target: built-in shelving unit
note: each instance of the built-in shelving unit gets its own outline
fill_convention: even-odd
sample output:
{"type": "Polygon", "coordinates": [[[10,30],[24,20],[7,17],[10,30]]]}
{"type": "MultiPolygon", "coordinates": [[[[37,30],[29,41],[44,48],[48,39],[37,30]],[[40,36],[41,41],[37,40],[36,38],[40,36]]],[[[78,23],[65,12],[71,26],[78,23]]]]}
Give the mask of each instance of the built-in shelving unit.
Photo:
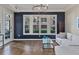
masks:
{"type": "Polygon", "coordinates": [[[23,34],[26,35],[52,35],[57,33],[57,15],[23,15],[23,34]]]}

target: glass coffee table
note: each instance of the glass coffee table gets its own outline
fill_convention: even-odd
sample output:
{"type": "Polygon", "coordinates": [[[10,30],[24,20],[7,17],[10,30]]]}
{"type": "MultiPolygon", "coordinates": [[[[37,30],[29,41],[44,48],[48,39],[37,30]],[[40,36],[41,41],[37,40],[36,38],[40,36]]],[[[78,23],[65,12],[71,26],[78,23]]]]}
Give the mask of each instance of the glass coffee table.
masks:
{"type": "Polygon", "coordinates": [[[53,42],[52,40],[48,38],[49,39],[44,39],[42,40],[43,48],[53,48],[54,47],[53,42]]]}

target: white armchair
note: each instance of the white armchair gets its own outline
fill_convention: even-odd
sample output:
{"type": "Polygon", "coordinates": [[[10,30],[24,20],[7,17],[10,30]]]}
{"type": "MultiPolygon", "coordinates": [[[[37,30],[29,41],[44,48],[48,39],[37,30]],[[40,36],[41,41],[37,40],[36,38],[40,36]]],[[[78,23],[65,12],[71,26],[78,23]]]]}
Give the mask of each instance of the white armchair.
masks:
{"type": "Polygon", "coordinates": [[[66,34],[64,33],[61,35],[60,33],[56,39],[56,42],[60,45],[64,45],[65,46],[69,45],[72,39],[71,40],[72,34],[71,33],[67,33],[67,37],[66,39],[66,34]]]}

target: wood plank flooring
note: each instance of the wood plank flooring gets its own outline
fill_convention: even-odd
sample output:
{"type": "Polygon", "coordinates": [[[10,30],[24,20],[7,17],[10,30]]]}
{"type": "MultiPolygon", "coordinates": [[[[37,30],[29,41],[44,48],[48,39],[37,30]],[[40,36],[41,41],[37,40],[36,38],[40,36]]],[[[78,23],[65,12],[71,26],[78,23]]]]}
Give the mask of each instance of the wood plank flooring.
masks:
{"type": "MultiPolygon", "coordinates": [[[[26,40],[28,41],[14,41],[9,43],[4,46],[4,48],[0,48],[0,55],[55,55],[54,49],[43,49],[42,46],[42,41],[38,40],[33,40],[35,41],[31,40],[26,40]]],[[[57,45],[56,42],[55,45],[57,45]]]]}

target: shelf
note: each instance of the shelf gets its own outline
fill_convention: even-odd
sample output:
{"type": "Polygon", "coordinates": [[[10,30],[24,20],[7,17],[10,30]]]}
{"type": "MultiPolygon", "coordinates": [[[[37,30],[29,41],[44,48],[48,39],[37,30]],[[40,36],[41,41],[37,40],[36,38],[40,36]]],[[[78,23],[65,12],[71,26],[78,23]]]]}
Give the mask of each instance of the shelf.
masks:
{"type": "Polygon", "coordinates": [[[48,34],[44,33],[22,33],[25,35],[56,35],[56,33],[46,33],[48,34]]]}
{"type": "Polygon", "coordinates": [[[53,44],[53,41],[52,40],[48,38],[49,39],[43,39],[43,44],[53,44]]]}
{"type": "Polygon", "coordinates": [[[30,34],[35,35],[35,34],[38,35],[52,35],[57,33],[56,30],[57,30],[56,25],[57,27],[56,23],[57,25],[57,17],[56,19],[57,15],[44,15],[46,16],[38,15],[26,15],[26,16],[22,18],[24,18],[23,21],[24,22],[26,21],[26,23],[27,24],[23,23],[23,29],[24,27],[23,32],[24,34],[25,30],[27,30],[26,32],[26,36],[28,32],[28,35],[32,35],[30,34]],[[50,17],[50,18],[49,19],[49,17],[50,17]],[[54,18],[53,19],[53,17],[54,17],[54,18]],[[51,20],[51,18],[52,18],[52,19],[51,20]],[[32,24],[29,24],[30,23],[32,24]],[[25,26],[26,26],[26,27],[25,28],[25,26]]]}
{"type": "Polygon", "coordinates": [[[29,26],[29,24],[24,24],[27,26],[29,26]]]}
{"type": "Polygon", "coordinates": [[[55,27],[55,25],[51,25],[51,27],[55,27]]]}
{"type": "Polygon", "coordinates": [[[47,25],[47,23],[41,23],[41,25],[47,25]]]}
{"type": "Polygon", "coordinates": [[[47,30],[47,28],[41,28],[41,30],[47,30]]]}
{"type": "Polygon", "coordinates": [[[47,33],[47,30],[41,30],[41,33],[47,33]]]}
{"type": "Polygon", "coordinates": [[[33,33],[39,33],[39,30],[33,30],[33,33]]]}
{"type": "Polygon", "coordinates": [[[54,33],[55,33],[55,30],[52,30],[49,32],[54,33]]]}
{"type": "Polygon", "coordinates": [[[34,25],[38,25],[40,24],[34,23],[32,24],[34,25]]]}

